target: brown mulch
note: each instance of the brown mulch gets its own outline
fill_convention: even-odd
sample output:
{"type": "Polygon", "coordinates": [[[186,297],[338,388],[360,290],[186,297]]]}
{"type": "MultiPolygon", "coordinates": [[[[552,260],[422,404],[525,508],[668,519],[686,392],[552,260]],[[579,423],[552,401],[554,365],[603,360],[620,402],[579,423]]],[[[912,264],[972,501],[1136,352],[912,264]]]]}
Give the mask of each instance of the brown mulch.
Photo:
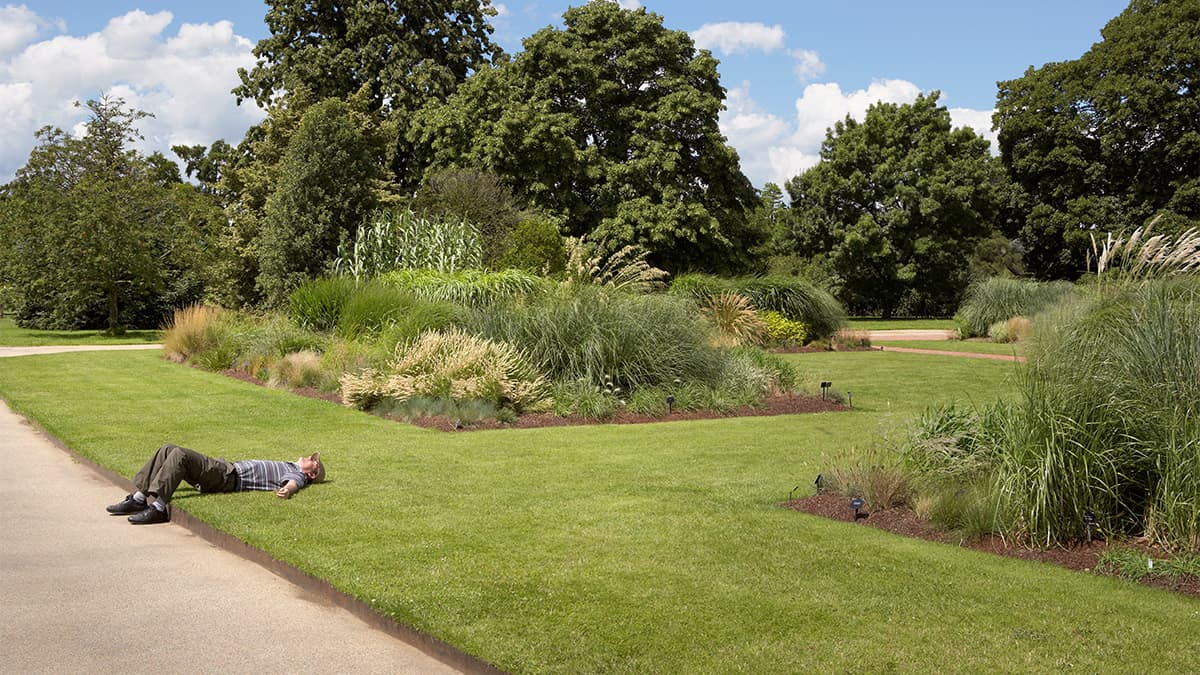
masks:
{"type": "MultiPolygon", "coordinates": [[[[1161,548],[1139,540],[1081,542],[1072,546],[1041,549],[1024,546],[995,536],[973,541],[961,541],[955,535],[940,530],[932,523],[906,507],[886,509],[872,512],[861,510],[857,519],[847,496],[833,492],[787,501],[784,506],[802,512],[838,521],[855,522],[907,537],[960,545],[982,552],[1057,565],[1077,571],[1095,573],[1100,556],[1110,548],[1134,549],[1153,559],[1160,560],[1168,559],[1170,555],[1161,548]]],[[[1147,575],[1139,582],[1145,585],[1200,598],[1200,578],[1194,577],[1171,578],[1161,575],[1147,575]]]]}
{"type": "MultiPolygon", "coordinates": [[[[430,416],[408,421],[417,426],[445,431],[467,431],[514,428],[534,428],[606,424],[630,424],[756,416],[768,416],[842,411],[850,409],[842,404],[812,396],[783,395],[768,398],[760,406],[746,406],[726,412],[708,410],[698,411],[675,411],[668,415],[655,416],[622,411],[603,421],[581,416],[559,416],[552,413],[532,413],[519,416],[515,421],[507,423],[492,419],[463,424],[448,416],[430,416]]],[[[314,388],[290,388],[285,390],[302,396],[324,400],[341,405],[343,401],[339,393],[322,391],[314,388]]],[[[246,372],[234,369],[221,371],[225,376],[261,386],[268,386],[246,372]]]]}

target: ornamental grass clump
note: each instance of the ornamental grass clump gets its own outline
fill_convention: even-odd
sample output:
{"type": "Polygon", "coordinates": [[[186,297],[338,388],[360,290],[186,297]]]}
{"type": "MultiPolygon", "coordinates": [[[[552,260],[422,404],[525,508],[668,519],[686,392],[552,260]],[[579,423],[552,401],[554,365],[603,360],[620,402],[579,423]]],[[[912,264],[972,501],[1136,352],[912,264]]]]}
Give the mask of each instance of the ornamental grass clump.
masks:
{"type": "Polygon", "coordinates": [[[798,277],[744,277],[728,279],[702,274],[686,274],[675,277],[670,288],[670,294],[690,298],[700,304],[724,292],[731,292],[746,296],[757,309],[776,311],[789,319],[803,322],[807,329],[809,340],[829,338],[843,326],[846,318],[844,309],[829,293],[798,277]]]}
{"type": "MultiPolygon", "coordinates": [[[[1200,331],[1200,281],[1195,276],[1103,286],[1094,295],[1075,298],[1042,315],[1028,351],[1028,364],[1020,379],[1021,400],[994,404],[959,430],[956,448],[972,468],[982,463],[994,489],[996,514],[1006,534],[1045,546],[1081,540],[1088,534],[1083,515],[1094,514],[1097,531],[1109,535],[1146,536],[1173,549],[1200,549],[1200,331]]],[[[956,462],[947,451],[943,462],[928,444],[908,450],[916,465],[953,467],[956,462]]]]}
{"type": "Polygon", "coordinates": [[[986,336],[993,325],[1016,316],[1031,317],[1053,306],[1063,300],[1075,290],[1074,284],[1064,281],[1041,282],[1031,280],[997,277],[992,277],[971,285],[968,289],[965,300],[954,317],[963,337],[986,336]]]}
{"type": "Polygon", "coordinates": [[[479,307],[501,300],[536,295],[549,289],[550,282],[539,276],[517,269],[490,271],[471,269],[447,272],[430,269],[404,269],[391,272],[379,278],[381,283],[403,290],[428,302],[449,303],[464,306],[479,307]]]}
{"type": "Polygon", "coordinates": [[[552,381],[583,380],[600,386],[608,379],[626,390],[683,380],[712,381],[718,375],[722,361],[719,352],[709,344],[710,330],[691,303],[665,295],[639,295],[597,285],[564,285],[534,301],[513,300],[474,310],[463,322],[469,331],[519,347],[552,381]]]}
{"type": "Polygon", "coordinates": [[[709,298],[701,304],[701,314],[716,328],[715,346],[726,347],[762,344],[766,333],[766,324],[756,311],[748,298],[739,294],[727,291],[709,298]]]}
{"type": "Polygon", "coordinates": [[[217,339],[217,329],[215,325],[219,310],[212,307],[200,305],[190,305],[176,310],[163,335],[163,352],[166,359],[177,362],[188,362],[211,348],[217,339]]]}
{"type": "Polygon", "coordinates": [[[338,324],[345,306],[355,294],[358,285],[353,279],[345,277],[329,277],[307,281],[290,294],[288,304],[288,313],[292,320],[300,326],[314,331],[325,332],[333,330],[338,324]]]}
{"type": "Polygon", "coordinates": [[[360,373],[344,375],[341,379],[343,401],[346,405],[366,410],[385,402],[400,403],[416,398],[430,398],[460,401],[480,400],[519,411],[541,407],[546,397],[547,382],[520,351],[511,345],[468,334],[458,329],[425,332],[413,343],[398,348],[395,358],[382,370],[367,370],[360,373]]]}

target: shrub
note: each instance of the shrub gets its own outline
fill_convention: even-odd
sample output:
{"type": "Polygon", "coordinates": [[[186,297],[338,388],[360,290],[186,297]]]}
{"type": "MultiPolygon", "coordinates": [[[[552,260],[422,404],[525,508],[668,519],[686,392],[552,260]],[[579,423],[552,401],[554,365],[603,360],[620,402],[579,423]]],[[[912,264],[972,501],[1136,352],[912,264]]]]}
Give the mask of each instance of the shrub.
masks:
{"type": "Polygon", "coordinates": [[[1071,283],[1063,281],[1045,282],[997,277],[993,277],[971,285],[968,289],[966,297],[955,316],[962,338],[987,335],[991,327],[998,322],[1007,320],[1015,316],[1031,317],[1055,305],[1073,292],[1074,287],[1071,283]]]}
{"type": "Polygon", "coordinates": [[[546,383],[520,351],[510,345],[471,335],[456,329],[443,332],[427,332],[405,349],[401,350],[382,372],[369,370],[359,374],[346,374],[341,379],[343,398],[347,405],[368,409],[383,401],[401,402],[418,397],[489,401],[499,406],[509,406],[517,410],[538,407],[545,399],[546,383]]]}
{"type": "Polygon", "coordinates": [[[291,319],[300,326],[310,330],[326,332],[332,330],[337,326],[344,308],[355,293],[357,286],[355,280],[345,277],[329,277],[306,282],[293,291],[289,298],[288,308],[291,319]]]}
{"type": "Polygon", "coordinates": [[[540,370],[556,381],[582,380],[600,385],[608,378],[624,389],[668,383],[676,379],[711,381],[718,375],[721,364],[719,353],[708,344],[709,330],[690,303],[662,295],[633,295],[600,286],[562,286],[555,291],[524,301],[515,300],[477,309],[464,321],[471,331],[518,347],[531,358],[540,370]]]}
{"type": "Polygon", "coordinates": [[[871,343],[869,331],[863,330],[841,329],[830,340],[829,345],[832,350],[846,349],[858,349],[870,347],[871,343]]]}
{"type": "Polygon", "coordinates": [[[183,362],[192,360],[198,355],[212,348],[216,340],[216,332],[215,321],[219,313],[216,308],[199,305],[191,305],[174,311],[172,319],[163,334],[163,350],[166,358],[173,361],[183,362]]]}
{"type": "Polygon", "coordinates": [[[800,346],[806,343],[808,335],[807,326],[802,322],[787,318],[777,311],[767,310],[760,313],[766,328],[765,338],[768,344],[775,346],[800,346]]]}
{"type": "Polygon", "coordinates": [[[519,269],[530,273],[548,276],[556,276],[562,274],[565,268],[567,257],[564,238],[561,234],[556,223],[548,218],[528,218],[518,223],[512,232],[507,247],[497,263],[500,269],[519,269]]]}
{"type": "Polygon", "coordinates": [[[321,352],[325,348],[326,340],[323,336],[301,328],[279,315],[255,316],[238,312],[220,312],[212,323],[212,338],[207,349],[195,356],[194,362],[208,370],[238,369],[264,381],[269,378],[269,369],[279,359],[294,352],[308,351],[321,352]]]}
{"type": "Polygon", "coordinates": [[[522,214],[510,189],[495,175],[474,169],[447,168],[432,173],[414,196],[413,203],[415,209],[436,219],[449,217],[471,223],[479,231],[481,264],[492,266],[496,264],[514,238],[514,228],[518,228],[522,214]]]}
{"type": "Polygon", "coordinates": [[[690,298],[699,303],[727,291],[745,295],[758,309],[777,311],[786,318],[802,322],[807,326],[809,339],[822,339],[831,337],[845,322],[845,311],[830,294],[807,281],[796,277],[746,277],[727,279],[701,274],[685,274],[675,278],[670,287],[670,294],[690,298]]]}
{"type": "Polygon", "coordinates": [[[443,302],[472,307],[478,307],[501,300],[545,292],[550,286],[545,279],[521,270],[510,269],[494,272],[475,270],[463,270],[456,272],[443,272],[427,269],[406,269],[392,272],[378,279],[381,283],[406,291],[417,297],[430,302],[443,302]]]}
{"type": "Polygon", "coordinates": [[[725,290],[721,293],[708,299],[701,306],[701,312],[713,325],[717,330],[716,346],[725,347],[744,345],[757,345],[762,343],[767,326],[746,297],[725,290]]]}

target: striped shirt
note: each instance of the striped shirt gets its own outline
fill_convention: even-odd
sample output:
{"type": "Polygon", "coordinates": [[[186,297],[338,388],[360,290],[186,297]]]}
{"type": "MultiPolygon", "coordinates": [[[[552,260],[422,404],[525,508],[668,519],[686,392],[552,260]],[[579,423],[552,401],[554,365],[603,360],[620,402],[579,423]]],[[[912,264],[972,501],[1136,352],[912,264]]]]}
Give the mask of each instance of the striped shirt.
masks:
{"type": "Polygon", "coordinates": [[[304,488],[308,482],[308,477],[304,474],[296,463],[290,462],[259,460],[244,460],[233,463],[239,479],[238,490],[265,490],[274,491],[279,489],[286,481],[291,480],[296,482],[298,488],[304,488]]]}

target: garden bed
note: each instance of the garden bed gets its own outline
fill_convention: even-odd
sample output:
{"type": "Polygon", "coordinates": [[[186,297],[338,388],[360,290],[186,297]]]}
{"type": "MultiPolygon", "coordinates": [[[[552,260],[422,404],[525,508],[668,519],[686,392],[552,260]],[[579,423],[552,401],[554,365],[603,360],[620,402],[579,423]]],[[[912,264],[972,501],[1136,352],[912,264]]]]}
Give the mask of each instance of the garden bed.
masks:
{"type": "MultiPolygon", "coordinates": [[[[903,536],[965,546],[982,552],[1057,565],[1081,572],[1104,574],[1096,570],[1101,556],[1112,548],[1133,549],[1150,558],[1161,561],[1172,557],[1164,549],[1140,540],[1133,540],[1080,542],[1072,546],[1043,549],[1022,546],[996,536],[970,541],[960,541],[955,534],[944,531],[909,508],[901,507],[870,512],[861,511],[856,519],[855,510],[849,506],[849,497],[834,492],[788,501],[783,506],[802,512],[834,520],[859,523],[903,536]]],[[[1139,580],[1141,584],[1190,596],[1200,598],[1200,577],[1187,575],[1174,577],[1157,574],[1147,574],[1139,580]]]]}
{"type": "MultiPolygon", "coordinates": [[[[677,411],[661,416],[620,412],[605,420],[575,415],[561,416],[550,413],[532,413],[519,416],[515,421],[482,420],[464,424],[449,416],[428,416],[409,421],[391,417],[386,418],[411,423],[417,426],[445,431],[468,431],[509,428],[535,428],[600,424],[630,424],[756,416],[768,416],[842,411],[849,410],[849,406],[815,396],[781,395],[767,398],[761,405],[740,407],[729,411],[701,410],[677,411]]],[[[327,392],[314,388],[289,388],[285,390],[298,395],[343,404],[341,395],[336,392],[327,392]]],[[[268,385],[242,370],[228,369],[220,372],[225,376],[261,386],[268,385]]]]}

